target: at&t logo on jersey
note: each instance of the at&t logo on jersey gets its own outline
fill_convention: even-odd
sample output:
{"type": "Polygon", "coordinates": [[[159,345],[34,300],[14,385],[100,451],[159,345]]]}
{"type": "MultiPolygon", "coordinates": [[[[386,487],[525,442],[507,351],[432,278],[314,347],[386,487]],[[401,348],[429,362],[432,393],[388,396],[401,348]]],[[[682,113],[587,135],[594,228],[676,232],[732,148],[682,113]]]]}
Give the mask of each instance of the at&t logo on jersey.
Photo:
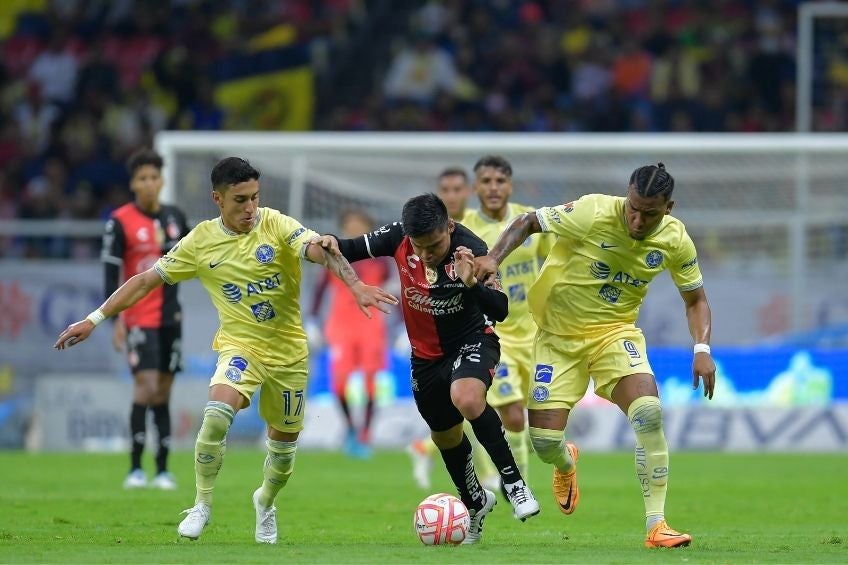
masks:
{"type": "Polygon", "coordinates": [[[537,364],[535,370],[534,382],[546,383],[550,384],[552,381],[553,372],[553,368],[551,365],[541,364],[537,364]]]}
{"type": "Polygon", "coordinates": [[[256,259],[261,263],[264,264],[270,263],[275,257],[275,251],[273,247],[268,244],[262,244],[257,247],[255,254],[256,259]]]}
{"type": "Polygon", "coordinates": [[[222,287],[222,291],[225,297],[229,302],[234,303],[238,303],[242,298],[242,294],[240,289],[235,284],[231,283],[225,283],[222,287]]]}
{"type": "Polygon", "coordinates": [[[596,261],[589,266],[590,273],[594,278],[602,280],[607,278],[609,275],[611,270],[608,265],[600,261],[596,261]]]}

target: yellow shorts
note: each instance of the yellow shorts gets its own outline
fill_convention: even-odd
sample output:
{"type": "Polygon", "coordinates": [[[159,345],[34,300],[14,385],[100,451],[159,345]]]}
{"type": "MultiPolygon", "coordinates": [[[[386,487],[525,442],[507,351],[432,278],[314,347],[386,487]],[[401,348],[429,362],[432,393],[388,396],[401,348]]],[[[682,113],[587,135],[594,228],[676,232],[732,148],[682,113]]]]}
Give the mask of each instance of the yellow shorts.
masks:
{"type": "Polygon", "coordinates": [[[560,336],[538,329],[533,347],[535,370],[530,386],[529,409],[572,408],[585,394],[591,376],[595,385],[595,394],[610,401],[613,389],[624,376],[640,373],[654,374],[647,359],[645,341],[641,330],[634,326],[623,326],[612,331],[585,337],[560,336]]]}
{"type": "Polygon", "coordinates": [[[216,370],[209,385],[223,384],[236,389],[246,400],[245,407],[249,406],[253,395],[261,386],[259,402],[259,414],[267,424],[278,431],[294,433],[302,431],[306,404],[306,394],[308,358],[287,366],[267,366],[249,354],[233,347],[220,350],[216,370]]]}
{"type": "Polygon", "coordinates": [[[508,345],[501,341],[501,353],[500,362],[495,370],[495,374],[487,394],[487,403],[496,408],[519,402],[525,407],[527,403],[527,393],[532,364],[532,345],[528,344],[521,346],[508,345]]]}

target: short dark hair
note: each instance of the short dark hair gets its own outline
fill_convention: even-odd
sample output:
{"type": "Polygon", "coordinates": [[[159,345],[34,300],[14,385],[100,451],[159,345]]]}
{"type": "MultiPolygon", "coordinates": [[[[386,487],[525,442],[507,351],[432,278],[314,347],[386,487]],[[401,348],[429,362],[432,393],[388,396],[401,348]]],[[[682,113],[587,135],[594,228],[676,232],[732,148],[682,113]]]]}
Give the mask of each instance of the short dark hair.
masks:
{"type": "Polygon", "coordinates": [[[150,165],[161,171],[164,164],[164,160],[157,152],[150,148],[144,147],[133,152],[128,159],[126,165],[126,166],[131,178],[139,168],[146,165],[150,165]]]}
{"type": "Polygon", "coordinates": [[[474,172],[476,173],[480,168],[487,167],[495,168],[507,176],[511,177],[513,173],[512,167],[509,161],[502,156],[494,155],[487,155],[480,158],[474,166],[474,172]]]}
{"type": "Polygon", "coordinates": [[[468,176],[464,168],[459,167],[455,166],[451,166],[446,168],[442,170],[438,176],[439,180],[445,177],[452,176],[461,176],[466,183],[468,180],[468,176]]]}
{"type": "Polygon", "coordinates": [[[670,200],[674,187],[674,178],[665,170],[665,166],[661,161],[656,165],[648,165],[640,167],[634,170],[630,178],[629,184],[633,186],[639,195],[645,197],[652,197],[663,196],[666,201],[670,200]]]}
{"type": "Polygon", "coordinates": [[[252,166],[247,160],[237,157],[226,157],[218,162],[213,169],[210,176],[213,189],[219,191],[227,189],[231,185],[237,184],[251,180],[258,180],[260,177],[260,172],[252,166]]]}
{"type": "Polygon", "coordinates": [[[435,193],[427,193],[410,199],[404,204],[402,212],[402,221],[404,232],[408,237],[419,237],[433,232],[447,229],[449,217],[446,206],[435,193]]]}

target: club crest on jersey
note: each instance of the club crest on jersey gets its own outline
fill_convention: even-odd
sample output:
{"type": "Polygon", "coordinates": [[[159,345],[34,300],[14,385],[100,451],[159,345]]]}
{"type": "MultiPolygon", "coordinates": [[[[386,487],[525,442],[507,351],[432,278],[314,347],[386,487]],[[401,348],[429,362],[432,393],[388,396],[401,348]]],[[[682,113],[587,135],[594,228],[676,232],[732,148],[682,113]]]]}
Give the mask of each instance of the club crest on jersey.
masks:
{"type": "Polygon", "coordinates": [[[241,381],[242,375],[242,371],[235,367],[228,367],[225,373],[225,377],[233,383],[237,383],[241,381]]]}
{"type": "Polygon", "coordinates": [[[264,264],[270,263],[275,257],[275,250],[268,244],[262,244],[257,247],[255,254],[256,259],[261,263],[264,264]]]}
{"type": "Polygon", "coordinates": [[[647,254],[645,259],[646,265],[650,268],[655,268],[661,265],[663,261],[663,255],[660,251],[656,250],[652,250],[647,254]]]}
{"type": "Polygon", "coordinates": [[[549,391],[547,387],[541,386],[537,386],[533,389],[532,393],[534,400],[538,402],[542,402],[548,399],[549,395],[549,391]]]}
{"type": "Polygon", "coordinates": [[[453,261],[445,266],[445,271],[448,277],[453,281],[457,280],[457,276],[456,267],[455,263],[453,261]]]}
{"type": "Polygon", "coordinates": [[[425,270],[426,279],[430,285],[434,284],[438,279],[438,273],[433,269],[429,267],[426,267],[425,270]]]}

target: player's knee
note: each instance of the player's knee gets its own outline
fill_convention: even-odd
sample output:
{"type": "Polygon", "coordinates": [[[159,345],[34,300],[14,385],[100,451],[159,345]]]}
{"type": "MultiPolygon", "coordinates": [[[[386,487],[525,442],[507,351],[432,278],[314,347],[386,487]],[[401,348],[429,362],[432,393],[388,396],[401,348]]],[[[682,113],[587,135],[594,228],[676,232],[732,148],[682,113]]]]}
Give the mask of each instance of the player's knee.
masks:
{"type": "Polygon", "coordinates": [[[483,397],[475,390],[470,387],[461,388],[453,387],[451,390],[451,401],[464,418],[470,420],[474,420],[481,415],[486,406],[485,396],[483,397]]]}
{"type": "Polygon", "coordinates": [[[662,411],[660,402],[658,397],[653,396],[646,396],[638,398],[632,402],[628,410],[628,419],[637,435],[642,435],[654,433],[662,430],[662,411]]]}
{"type": "Polygon", "coordinates": [[[524,408],[520,402],[514,402],[505,406],[498,408],[498,412],[503,424],[504,428],[509,431],[518,432],[523,432],[525,427],[525,419],[524,408]]]}
{"type": "Polygon", "coordinates": [[[216,401],[208,401],[204,410],[204,418],[198,436],[198,440],[208,443],[218,443],[223,442],[234,417],[235,412],[233,408],[224,402],[216,401]]]}
{"type": "Polygon", "coordinates": [[[292,473],[296,456],[297,442],[288,442],[269,439],[266,440],[266,445],[268,452],[268,463],[273,470],[282,475],[288,476],[292,473]]]}
{"type": "Polygon", "coordinates": [[[553,430],[531,427],[529,429],[530,440],[534,450],[542,461],[546,463],[553,463],[565,449],[563,431],[559,430],[553,430]]]}

